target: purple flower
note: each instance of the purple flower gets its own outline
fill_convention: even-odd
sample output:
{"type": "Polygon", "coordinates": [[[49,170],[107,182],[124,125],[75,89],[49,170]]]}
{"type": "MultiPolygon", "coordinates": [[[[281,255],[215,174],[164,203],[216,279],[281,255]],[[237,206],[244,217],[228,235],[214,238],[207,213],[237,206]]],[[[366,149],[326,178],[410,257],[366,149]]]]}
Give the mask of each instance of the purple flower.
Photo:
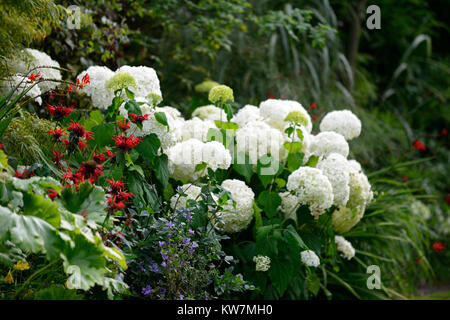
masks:
{"type": "Polygon", "coordinates": [[[141,265],[138,266],[138,267],[140,271],[145,272],[145,268],[141,265]]]}
{"type": "Polygon", "coordinates": [[[150,268],[152,268],[150,270],[154,272],[158,272],[159,270],[157,264],[153,264],[150,268]]]}
{"type": "Polygon", "coordinates": [[[192,219],[192,217],[189,213],[184,216],[187,220],[191,221],[192,219]]]}
{"type": "Polygon", "coordinates": [[[170,221],[168,221],[167,223],[166,221],[166,226],[170,228],[172,228],[176,225],[170,221]]]}
{"type": "Polygon", "coordinates": [[[149,285],[145,286],[147,287],[142,288],[142,294],[145,295],[150,295],[152,290],[151,286],[149,285]]]}
{"type": "Polygon", "coordinates": [[[168,259],[168,255],[165,253],[161,251],[162,252],[160,252],[163,259],[166,260],[168,259]]]}
{"type": "Polygon", "coordinates": [[[180,293],[179,300],[184,300],[183,294],[182,296],[180,293]]]}
{"type": "Polygon", "coordinates": [[[188,232],[192,234],[196,233],[193,231],[195,230],[190,229],[188,229],[188,232]]]}
{"type": "Polygon", "coordinates": [[[191,238],[183,238],[182,241],[184,244],[189,244],[191,240],[189,239],[191,238]]]}
{"type": "Polygon", "coordinates": [[[161,288],[160,290],[160,294],[165,295],[166,293],[166,289],[165,288],[161,288]]]}
{"type": "Polygon", "coordinates": [[[162,262],[161,264],[164,268],[165,267],[167,266],[166,262],[162,262]]]}
{"type": "Polygon", "coordinates": [[[159,241],[158,243],[160,247],[162,247],[167,243],[164,241],[159,241]]]}
{"type": "Polygon", "coordinates": [[[198,246],[197,242],[194,241],[192,244],[192,248],[197,248],[198,246]]]}
{"type": "Polygon", "coordinates": [[[196,251],[194,249],[190,248],[188,251],[189,254],[192,254],[196,251]]]}

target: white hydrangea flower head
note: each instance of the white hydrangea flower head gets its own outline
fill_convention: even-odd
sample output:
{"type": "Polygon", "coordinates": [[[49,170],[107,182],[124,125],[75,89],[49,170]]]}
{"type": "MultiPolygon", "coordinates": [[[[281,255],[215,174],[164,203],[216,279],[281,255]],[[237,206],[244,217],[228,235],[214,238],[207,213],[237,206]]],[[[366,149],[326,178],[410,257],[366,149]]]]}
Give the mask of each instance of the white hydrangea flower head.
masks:
{"type": "Polygon", "coordinates": [[[349,184],[350,190],[349,199],[346,206],[350,208],[364,208],[372,201],[373,197],[373,193],[371,190],[371,186],[366,175],[362,172],[358,172],[352,171],[354,172],[350,172],[350,179],[349,184]]]}
{"type": "Polygon", "coordinates": [[[207,174],[206,168],[212,168],[212,170],[223,169],[228,169],[231,164],[231,156],[229,151],[221,144],[214,141],[210,142],[204,143],[196,139],[189,139],[189,140],[178,143],[168,149],[167,153],[169,160],[169,169],[173,178],[188,182],[194,181],[207,174]],[[205,169],[197,171],[195,170],[196,166],[203,162],[207,163],[205,169]]]}
{"type": "MultiPolygon", "coordinates": [[[[32,85],[28,79],[24,80],[22,76],[14,75],[7,78],[0,83],[0,94],[5,95],[12,89],[19,85],[18,89],[13,94],[12,98],[15,98],[25,90],[31,87],[32,85]]],[[[42,105],[41,91],[38,85],[34,85],[25,95],[25,97],[33,98],[36,97],[34,100],[36,102],[40,105],[42,105]]],[[[24,99],[26,98],[21,98],[24,99]]]]}
{"type": "Polygon", "coordinates": [[[165,106],[163,107],[159,107],[159,109],[167,114],[168,114],[173,118],[175,119],[180,118],[184,120],[184,119],[180,111],[177,109],[173,107],[169,106],[165,106]]]}
{"type": "Polygon", "coordinates": [[[217,128],[213,121],[206,120],[202,120],[197,117],[191,119],[184,122],[181,128],[181,140],[185,141],[192,138],[205,142],[206,142],[209,129],[213,128],[217,128]]]}
{"type": "Polygon", "coordinates": [[[256,263],[256,268],[255,266],[256,271],[260,271],[265,272],[269,270],[270,268],[271,259],[267,256],[258,255],[253,257],[253,261],[256,263]]]}
{"type": "Polygon", "coordinates": [[[322,132],[331,131],[336,132],[344,136],[345,140],[350,140],[355,138],[359,136],[361,132],[361,122],[358,117],[349,110],[342,110],[338,111],[333,111],[328,113],[322,120],[320,124],[320,131],[322,132]]]}
{"type": "Polygon", "coordinates": [[[239,128],[236,132],[236,149],[238,153],[242,152],[248,155],[250,160],[250,163],[256,167],[258,159],[264,155],[269,154],[276,160],[284,160],[287,156],[287,150],[282,146],[285,141],[285,138],[279,130],[273,128],[263,121],[250,121],[243,128],[239,128]]]}
{"type": "Polygon", "coordinates": [[[91,66],[86,70],[81,73],[76,78],[81,82],[83,77],[87,73],[90,79],[90,83],[86,84],[83,90],[87,95],[91,97],[91,100],[94,107],[105,110],[111,105],[114,97],[114,91],[106,88],[106,82],[114,76],[114,72],[108,68],[104,66],[91,66]]]}
{"type": "Polygon", "coordinates": [[[200,199],[201,189],[200,187],[190,184],[184,184],[181,188],[186,196],[181,196],[180,194],[176,194],[172,196],[170,201],[171,205],[171,208],[174,209],[180,207],[186,208],[187,206],[187,201],[190,200],[198,200],[200,199]]]}
{"type": "Polygon", "coordinates": [[[345,157],[347,157],[349,153],[349,146],[347,142],[343,136],[337,133],[333,132],[322,132],[315,136],[311,136],[311,142],[307,151],[309,151],[305,155],[305,162],[309,159],[311,155],[315,155],[321,159],[328,157],[332,153],[336,153],[340,154],[345,157]]]}
{"type": "MultiPolygon", "coordinates": [[[[9,67],[15,72],[20,74],[25,75],[32,69],[39,66],[53,67],[60,68],[60,64],[56,61],[52,59],[49,55],[43,52],[39,51],[35,49],[28,48],[21,51],[24,56],[20,56],[16,59],[12,59],[9,61],[9,67]]],[[[40,78],[47,79],[52,79],[61,80],[62,76],[60,70],[51,68],[39,68],[31,72],[34,74],[40,73],[40,78]]],[[[57,82],[48,81],[44,81],[37,84],[42,93],[49,91],[57,87],[60,84],[57,82]]]]}
{"type": "Polygon", "coordinates": [[[213,121],[217,120],[222,121],[227,121],[227,117],[226,114],[223,109],[221,109],[213,105],[208,105],[206,106],[202,106],[195,109],[192,114],[192,117],[197,117],[203,120],[208,120],[213,121]]]}
{"type": "Polygon", "coordinates": [[[214,172],[218,169],[226,169],[230,167],[231,163],[231,156],[229,151],[225,148],[223,144],[216,141],[207,142],[203,145],[202,152],[203,162],[207,163],[207,167],[212,169],[214,172]]]}
{"type": "Polygon", "coordinates": [[[323,173],[329,180],[333,188],[334,200],[333,204],[340,206],[345,206],[349,198],[350,193],[350,189],[349,185],[350,181],[350,171],[352,170],[346,158],[340,154],[336,153],[331,153],[329,156],[321,160],[317,163],[316,168],[320,169],[323,173]]]}
{"type": "Polygon", "coordinates": [[[332,215],[332,222],[333,228],[336,232],[340,233],[344,233],[350,230],[360,221],[364,214],[366,208],[357,207],[359,208],[349,208],[341,206],[334,211],[332,215]]]}
{"type": "Polygon", "coordinates": [[[298,197],[294,195],[287,191],[285,192],[279,193],[279,195],[281,199],[281,203],[277,210],[279,210],[283,212],[286,219],[293,219],[293,220],[297,221],[297,218],[296,211],[299,206],[299,201],[298,197]]]}
{"type": "Polygon", "coordinates": [[[312,122],[310,117],[307,111],[301,104],[296,101],[290,100],[269,99],[260,103],[260,114],[269,124],[275,128],[283,131],[286,126],[287,122],[284,120],[289,113],[293,111],[298,111],[302,113],[307,120],[307,124],[305,126],[307,132],[311,134],[312,126],[312,122]]]}
{"type": "MultiPolygon", "coordinates": [[[[146,98],[138,97],[134,99],[138,102],[145,102],[140,107],[142,115],[148,115],[148,120],[144,120],[142,123],[142,129],[133,123],[130,123],[130,129],[127,130],[127,134],[136,137],[143,137],[151,134],[152,133],[156,134],[160,140],[162,149],[164,150],[174,145],[180,138],[181,133],[176,121],[172,116],[160,108],[154,108],[146,102],[146,98]],[[164,112],[169,126],[169,129],[164,125],[157,121],[155,117],[155,112],[164,112]]],[[[128,111],[125,107],[125,101],[119,108],[119,114],[125,118],[129,119],[128,111]]]]}
{"type": "Polygon", "coordinates": [[[260,110],[258,107],[251,105],[245,105],[243,108],[239,109],[239,111],[235,114],[231,120],[231,122],[237,123],[239,126],[239,128],[243,128],[246,124],[252,121],[257,121],[262,120],[262,118],[260,114],[260,110]]]}
{"type": "Polygon", "coordinates": [[[293,192],[297,197],[300,204],[307,205],[309,206],[312,215],[316,217],[332,206],[334,197],[332,185],[329,180],[320,169],[308,167],[301,167],[289,175],[286,187],[288,191],[293,192]]]}
{"type": "Polygon", "coordinates": [[[248,187],[243,181],[235,179],[227,179],[222,182],[221,186],[231,194],[231,199],[228,200],[226,205],[222,205],[224,210],[216,213],[217,221],[215,218],[213,222],[215,226],[219,231],[227,233],[235,233],[243,230],[247,228],[252,220],[254,213],[253,206],[253,202],[255,195],[251,188],[248,187]]]}
{"type": "Polygon", "coordinates": [[[348,160],[348,163],[352,170],[356,172],[362,172],[362,168],[359,162],[355,160],[348,160]]]}
{"type": "Polygon", "coordinates": [[[134,92],[135,96],[142,97],[147,97],[151,94],[155,94],[162,98],[162,94],[160,88],[160,82],[155,70],[152,68],[144,66],[129,66],[125,65],[116,70],[116,73],[123,72],[130,74],[135,80],[138,87],[134,92]]]}
{"type": "Polygon", "coordinates": [[[354,257],[355,253],[355,250],[350,242],[345,239],[344,237],[336,235],[335,238],[335,242],[337,246],[337,249],[342,257],[348,260],[350,260],[354,257]]]}
{"type": "Polygon", "coordinates": [[[318,267],[320,264],[320,260],[316,253],[314,251],[310,250],[305,250],[301,252],[301,259],[302,263],[303,263],[310,267],[318,267]]]}

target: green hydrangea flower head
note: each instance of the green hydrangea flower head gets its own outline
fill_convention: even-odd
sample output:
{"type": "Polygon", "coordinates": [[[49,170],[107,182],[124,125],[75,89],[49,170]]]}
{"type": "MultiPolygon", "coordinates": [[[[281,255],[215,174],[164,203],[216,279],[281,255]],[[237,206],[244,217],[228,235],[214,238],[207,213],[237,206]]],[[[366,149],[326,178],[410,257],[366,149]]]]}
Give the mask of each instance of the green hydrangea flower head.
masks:
{"type": "Polygon", "coordinates": [[[206,80],[198,84],[194,87],[195,91],[201,93],[209,93],[212,88],[216,86],[220,85],[220,84],[214,81],[207,79],[206,80]]]}
{"type": "Polygon", "coordinates": [[[210,90],[208,99],[215,104],[220,103],[225,103],[230,100],[230,101],[234,102],[233,90],[229,87],[225,85],[219,85],[214,87],[210,90]]]}
{"type": "Polygon", "coordinates": [[[364,214],[364,208],[349,208],[341,206],[334,211],[332,215],[332,224],[335,231],[339,233],[345,233],[351,229],[360,221],[364,214]]]}
{"type": "Polygon", "coordinates": [[[112,77],[108,80],[106,81],[105,86],[108,89],[115,91],[127,88],[133,88],[137,89],[138,88],[135,80],[129,73],[123,72],[118,72],[112,77]]]}
{"type": "Polygon", "coordinates": [[[164,99],[159,95],[154,93],[150,93],[150,94],[146,96],[147,101],[148,101],[151,105],[156,106],[164,99]]]}
{"type": "Polygon", "coordinates": [[[308,120],[306,116],[302,112],[298,111],[291,111],[286,117],[284,120],[284,121],[291,122],[302,125],[306,127],[308,123],[308,120]]]}

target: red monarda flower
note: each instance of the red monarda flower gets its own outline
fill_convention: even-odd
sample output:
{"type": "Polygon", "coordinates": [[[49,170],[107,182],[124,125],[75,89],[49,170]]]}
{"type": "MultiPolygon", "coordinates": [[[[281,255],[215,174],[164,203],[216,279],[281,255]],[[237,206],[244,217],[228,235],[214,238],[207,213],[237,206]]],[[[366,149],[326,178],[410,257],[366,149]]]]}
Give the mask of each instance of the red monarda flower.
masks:
{"type": "Polygon", "coordinates": [[[433,249],[438,253],[442,252],[446,247],[446,244],[441,242],[435,242],[432,246],[433,249]]]}
{"type": "Polygon", "coordinates": [[[408,176],[406,175],[403,176],[403,181],[406,182],[408,181],[408,176]]]}
{"type": "Polygon", "coordinates": [[[94,152],[92,156],[93,160],[98,163],[100,164],[104,162],[105,161],[107,157],[102,153],[97,154],[94,152]]]}
{"type": "Polygon", "coordinates": [[[77,173],[74,173],[70,171],[70,168],[68,168],[63,176],[63,183],[64,183],[69,180],[73,182],[73,183],[77,185],[82,182],[84,181],[84,177],[77,173]]]}
{"type": "Polygon", "coordinates": [[[121,181],[120,180],[116,181],[113,179],[107,179],[107,180],[110,185],[111,193],[115,195],[116,195],[122,192],[124,187],[126,183],[125,183],[121,181]]]}
{"type": "Polygon", "coordinates": [[[312,121],[316,121],[318,118],[319,117],[315,116],[312,118],[312,121]]]}
{"type": "Polygon", "coordinates": [[[267,98],[270,99],[275,99],[275,96],[273,95],[269,92],[267,92],[267,98]]]}
{"type": "Polygon", "coordinates": [[[316,109],[317,107],[317,106],[314,102],[310,105],[309,109],[311,110],[312,109],[316,109]]]}
{"type": "Polygon", "coordinates": [[[117,201],[116,197],[115,196],[111,196],[107,198],[108,206],[108,208],[112,211],[122,210],[126,207],[123,201],[117,201]]]}
{"type": "Polygon", "coordinates": [[[26,179],[31,177],[34,173],[33,171],[30,171],[26,169],[21,172],[20,172],[16,170],[15,171],[15,177],[21,179],[26,179]]]}
{"type": "Polygon", "coordinates": [[[426,149],[425,143],[424,145],[420,140],[417,140],[413,142],[413,148],[417,150],[425,151],[426,149]]]}
{"type": "Polygon", "coordinates": [[[130,121],[123,120],[123,123],[119,122],[118,125],[119,128],[124,132],[129,129],[130,129],[130,121]]]}
{"type": "Polygon", "coordinates": [[[73,92],[73,89],[72,84],[70,84],[68,90],[67,88],[67,93],[73,92]]]}
{"type": "Polygon", "coordinates": [[[32,84],[39,76],[40,78],[40,72],[38,72],[35,76],[32,72],[31,74],[28,78],[32,84]]]}
{"type": "Polygon", "coordinates": [[[446,199],[445,197],[445,201],[449,206],[450,204],[450,194],[447,194],[446,199]]]}
{"type": "Polygon", "coordinates": [[[121,192],[121,193],[117,195],[118,200],[127,202],[132,198],[134,197],[134,194],[129,192],[121,192]]]}
{"type": "Polygon", "coordinates": [[[64,134],[65,130],[66,129],[60,129],[56,128],[58,129],[50,130],[49,129],[48,133],[52,134],[54,138],[55,141],[59,141],[63,134],[64,134]]]}
{"type": "Polygon", "coordinates": [[[446,135],[447,133],[447,131],[445,127],[443,130],[442,128],[441,135],[446,135]]]}
{"type": "Polygon", "coordinates": [[[48,189],[48,193],[47,194],[51,199],[53,202],[55,198],[58,197],[59,197],[59,195],[57,191],[53,189],[48,189]]]}
{"type": "Polygon", "coordinates": [[[92,132],[84,130],[83,126],[79,125],[77,122],[73,121],[72,122],[69,127],[69,129],[73,134],[79,138],[85,137],[87,139],[93,139],[92,134],[92,132]]]}
{"type": "Polygon", "coordinates": [[[98,178],[99,177],[103,175],[103,167],[101,164],[97,164],[96,162],[92,160],[88,160],[88,161],[83,162],[80,167],[77,171],[76,173],[80,175],[83,179],[88,179],[91,183],[95,182],[98,178]]]}
{"type": "Polygon", "coordinates": [[[63,158],[64,154],[62,153],[60,153],[56,151],[52,151],[53,157],[52,155],[52,160],[58,167],[59,169],[61,166],[60,162],[63,158]]]}
{"type": "Polygon", "coordinates": [[[115,142],[116,147],[117,147],[123,152],[127,152],[131,149],[135,147],[140,143],[141,139],[139,138],[133,138],[133,134],[128,137],[127,137],[123,135],[119,136],[112,137],[115,142]]]}
{"type": "Polygon", "coordinates": [[[90,77],[87,72],[83,77],[82,79],[82,83],[85,84],[90,84],[90,77]]]}
{"type": "Polygon", "coordinates": [[[5,149],[5,148],[4,144],[1,144],[0,142],[0,150],[5,149]]]}
{"type": "Polygon", "coordinates": [[[86,146],[86,142],[85,144],[84,142],[80,140],[79,142],[78,140],[78,146],[81,151],[83,151],[85,146],[86,146]]]}
{"type": "Polygon", "coordinates": [[[146,114],[143,116],[141,115],[139,116],[133,113],[129,113],[129,117],[131,121],[136,122],[142,123],[143,121],[148,120],[148,116],[150,115],[146,114]]]}
{"type": "Polygon", "coordinates": [[[49,113],[53,116],[57,118],[68,117],[74,110],[75,109],[64,107],[62,104],[58,106],[48,105],[49,113]]]}

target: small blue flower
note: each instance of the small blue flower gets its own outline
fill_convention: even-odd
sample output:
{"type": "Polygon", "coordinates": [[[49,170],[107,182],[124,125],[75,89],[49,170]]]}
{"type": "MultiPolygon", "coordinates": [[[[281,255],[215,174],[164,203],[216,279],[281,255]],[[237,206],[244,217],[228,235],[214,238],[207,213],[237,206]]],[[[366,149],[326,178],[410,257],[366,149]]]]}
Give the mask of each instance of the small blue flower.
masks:
{"type": "Polygon", "coordinates": [[[197,248],[198,246],[197,242],[194,241],[192,244],[192,248],[197,248]]]}
{"type": "Polygon", "coordinates": [[[164,268],[165,267],[167,266],[166,262],[162,262],[161,264],[164,268]]]}
{"type": "Polygon", "coordinates": [[[160,294],[165,295],[166,293],[166,289],[165,288],[161,288],[160,290],[160,294]]]}
{"type": "Polygon", "coordinates": [[[159,241],[158,243],[160,247],[162,247],[167,243],[164,241],[159,241]]]}
{"type": "Polygon", "coordinates": [[[145,272],[145,268],[141,265],[138,266],[138,267],[140,271],[145,272]]]}
{"type": "Polygon", "coordinates": [[[142,294],[145,295],[150,295],[152,290],[151,286],[149,285],[145,286],[147,287],[142,288],[142,294]]]}
{"type": "Polygon", "coordinates": [[[152,265],[150,270],[154,272],[158,272],[159,270],[157,264],[154,264],[152,265]]]}
{"type": "Polygon", "coordinates": [[[163,259],[166,260],[168,259],[168,255],[165,253],[161,251],[162,252],[160,252],[163,259]]]}
{"type": "Polygon", "coordinates": [[[195,230],[190,229],[188,229],[188,232],[192,234],[196,233],[193,231],[195,230]]]}
{"type": "Polygon", "coordinates": [[[183,238],[182,241],[184,244],[189,244],[191,242],[190,238],[183,238]]]}
{"type": "Polygon", "coordinates": [[[182,296],[180,293],[179,300],[184,300],[183,294],[182,296]]]}

